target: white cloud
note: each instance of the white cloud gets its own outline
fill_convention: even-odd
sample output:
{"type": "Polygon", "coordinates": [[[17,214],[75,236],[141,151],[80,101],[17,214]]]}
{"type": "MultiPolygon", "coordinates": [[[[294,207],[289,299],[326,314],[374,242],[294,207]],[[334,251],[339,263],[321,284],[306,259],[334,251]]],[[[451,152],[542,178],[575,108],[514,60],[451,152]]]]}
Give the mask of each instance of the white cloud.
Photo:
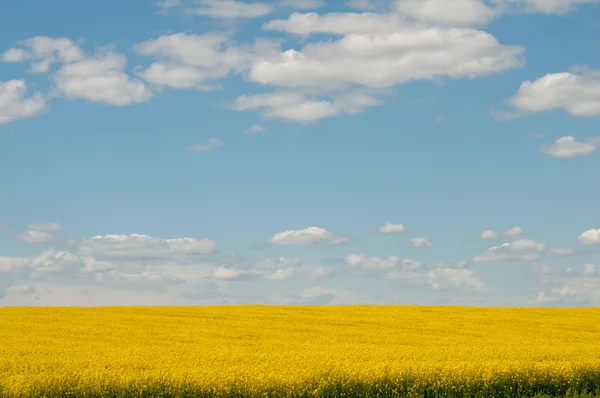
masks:
{"type": "Polygon", "coordinates": [[[566,158],[571,158],[589,155],[596,151],[597,148],[600,144],[600,138],[596,137],[591,139],[586,142],[579,142],[572,136],[566,136],[558,139],[552,144],[545,144],[540,147],[540,151],[555,157],[566,158]]]}
{"type": "Polygon", "coordinates": [[[330,268],[302,266],[302,262],[297,258],[291,258],[281,257],[278,259],[263,259],[251,264],[240,263],[229,267],[219,267],[213,271],[212,278],[227,280],[248,280],[252,279],[275,280],[314,280],[324,278],[330,275],[332,271],[330,268]]]}
{"type": "Polygon", "coordinates": [[[382,2],[382,0],[347,0],[345,3],[347,7],[354,9],[363,10],[374,10],[380,6],[381,6],[382,2]]]}
{"type": "Polygon", "coordinates": [[[254,60],[248,74],[248,80],[264,85],[279,87],[283,91],[239,98],[243,103],[235,104],[234,109],[266,109],[264,115],[268,117],[279,117],[295,121],[306,122],[347,113],[359,113],[367,107],[381,104],[376,98],[394,86],[416,80],[433,80],[445,77],[456,78],[473,78],[508,69],[522,66],[524,47],[502,45],[488,33],[472,29],[437,26],[428,26],[411,22],[396,13],[331,13],[320,15],[314,12],[305,14],[294,13],[284,20],[274,20],[263,25],[263,29],[281,31],[305,36],[314,33],[341,35],[343,37],[307,44],[299,51],[290,48],[277,56],[254,60]],[[354,112],[349,112],[339,99],[356,90],[362,94],[361,101],[353,101],[354,112]]]}
{"type": "Polygon", "coordinates": [[[499,246],[492,246],[480,255],[474,257],[474,262],[510,261],[535,260],[539,258],[541,253],[546,249],[545,245],[529,239],[518,239],[509,243],[505,243],[499,246]]]}
{"type": "Polygon", "coordinates": [[[323,33],[337,35],[357,34],[368,35],[387,35],[396,32],[401,32],[404,28],[408,28],[412,25],[396,13],[336,13],[336,12],[321,14],[314,12],[304,13],[294,12],[286,19],[273,20],[266,23],[262,26],[262,30],[271,30],[289,33],[304,36],[317,33],[323,33]]]}
{"type": "Polygon", "coordinates": [[[302,291],[301,296],[303,298],[315,298],[324,295],[331,295],[335,294],[336,290],[332,289],[325,288],[318,286],[310,288],[307,288],[302,291]]]}
{"type": "Polygon", "coordinates": [[[152,94],[143,82],[131,78],[124,71],[126,60],[123,55],[104,49],[91,56],[86,55],[73,40],[65,38],[54,38],[38,36],[17,43],[21,48],[16,47],[5,52],[3,58],[8,58],[14,62],[30,60],[33,72],[48,72],[54,63],[61,63],[60,67],[52,76],[58,92],[68,98],[76,98],[122,106],[144,102],[151,98],[152,94]]]}
{"type": "Polygon", "coordinates": [[[404,225],[402,224],[395,224],[387,222],[385,224],[378,227],[377,229],[379,233],[385,233],[383,234],[390,233],[400,233],[405,231],[406,229],[404,225]]]}
{"type": "Polygon", "coordinates": [[[278,53],[279,49],[279,40],[257,39],[252,45],[240,46],[234,44],[229,36],[217,33],[193,34],[176,33],[169,35],[165,35],[136,44],[134,48],[139,54],[156,58],[158,61],[151,64],[148,68],[139,70],[138,74],[147,81],[155,85],[182,89],[183,88],[212,89],[211,85],[206,84],[212,80],[227,77],[232,73],[238,73],[247,69],[253,59],[278,53]]]}
{"type": "MultiPolygon", "coordinates": [[[[264,85],[274,85],[291,88],[338,89],[357,85],[375,89],[387,88],[413,80],[434,79],[442,77],[463,78],[472,78],[503,70],[522,66],[523,47],[502,45],[492,36],[486,32],[468,29],[429,27],[410,25],[390,32],[377,34],[349,33],[340,39],[317,43],[309,43],[301,51],[289,50],[281,54],[278,59],[268,59],[255,61],[249,73],[249,79],[264,85]]],[[[314,23],[319,27],[311,30],[330,32],[339,28],[327,25],[318,18],[314,23]]],[[[279,30],[284,30],[288,20],[278,24],[279,30]]],[[[360,32],[361,26],[352,29],[360,32]]],[[[378,22],[377,18],[369,24],[378,22]]]]}
{"type": "Polygon", "coordinates": [[[36,223],[27,225],[28,230],[45,231],[57,231],[62,229],[61,225],[57,223],[36,223]]]}
{"type": "Polygon", "coordinates": [[[30,260],[28,257],[0,257],[0,275],[9,275],[16,274],[20,272],[26,268],[30,260]]]}
{"type": "Polygon", "coordinates": [[[484,231],[480,236],[481,239],[485,240],[497,238],[500,234],[496,232],[491,230],[486,230],[488,231],[484,231]]]}
{"type": "Polygon", "coordinates": [[[201,6],[189,10],[190,12],[197,15],[208,16],[214,18],[232,19],[245,18],[256,18],[270,14],[274,10],[273,6],[265,3],[259,2],[246,3],[241,1],[229,0],[196,0],[196,3],[201,6]]]}
{"type": "Polygon", "coordinates": [[[600,270],[597,269],[594,264],[589,263],[584,265],[584,275],[598,275],[600,274],[600,270]]]}
{"type": "Polygon", "coordinates": [[[418,238],[413,238],[409,239],[409,244],[414,247],[432,247],[433,243],[426,239],[421,237],[416,237],[418,238]]]}
{"type": "Polygon", "coordinates": [[[299,9],[310,9],[319,8],[325,6],[325,0],[283,0],[281,3],[282,6],[299,9]]]}
{"type": "Polygon", "coordinates": [[[215,241],[208,239],[184,238],[172,238],[168,239],[151,237],[151,236],[139,234],[123,235],[114,234],[112,235],[98,236],[73,242],[78,248],[80,254],[90,256],[101,258],[142,259],[164,259],[169,260],[184,257],[192,257],[207,254],[214,252],[216,245],[215,241]]]}
{"type": "Polygon", "coordinates": [[[179,89],[187,88],[210,89],[200,83],[210,78],[224,77],[228,74],[226,70],[216,71],[212,74],[206,73],[208,72],[192,66],[171,64],[167,64],[159,62],[154,62],[146,69],[138,72],[139,76],[149,82],[158,86],[166,86],[179,89]]]}
{"type": "Polygon", "coordinates": [[[484,288],[485,284],[484,280],[473,271],[466,268],[466,262],[461,261],[454,263],[445,263],[441,262],[429,264],[429,270],[423,273],[411,271],[393,271],[388,274],[388,279],[392,281],[412,285],[418,285],[425,284],[435,290],[458,289],[471,289],[478,290],[484,288]]]}
{"type": "Polygon", "coordinates": [[[257,134],[264,133],[266,132],[266,128],[261,125],[255,124],[251,126],[243,133],[248,134],[257,134]]]}
{"type": "Polygon", "coordinates": [[[524,231],[523,230],[522,228],[518,226],[515,226],[511,228],[505,231],[504,231],[502,235],[509,238],[517,238],[523,236],[524,231]]]}
{"type": "Polygon", "coordinates": [[[226,267],[220,267],[216,269],[215,269],[213,273],[213,278],[217,279],[221,279],[230,280],[239,278],[241,276],[246,274],[247,272],[243,270],[234,268],[226,267]]]}
{"type": "Polygon", "coordinates": [[[477,275],[474,271],[467,269],[445,268],[438,268],[428,271],[427,276],[428,282],[433,289],[456,289],[467,288],[480,289],[484,287],[485,283],[482,278],[477,275]]]}
{"type": "Polygon", "coordinates": [[[351,269],[355,271],[390,271],[395,269],[398,270],[415,270],[421,267],[420,263],[415,261],[406,259],[402,260],[395,256],[390,256],[387,258],[372,257],[364,255],[352,254],[345,257],[345,262],[349,267],[351,269]]]}
{"type": "Polygon", "coordinates": [[[582,72],[572,72],[552,73],[533,81],[526,81],[521,84],[519,90],[513,97],[505,102],[521,114],[547,111],[562,108],[574,116],[586,117],[600,115],[600,71],[586,70],[582,72]]]}
{"type": "Polygon", "coordinates": [[[45,243],[52,242],[53,238],[52,234],[45,231],[27,230],[23,234],[17,235],[18,239],[24,242],[31,243],[45,243]]]}
{"type": "Polygon", "coordinates": [[[455,0],[451,2],[443,0],[395,0],[395,10],[417,20],[423,22],[453,26],[460,26],[481,25],[485,24],[495,17],[496,12],[493,8],[489,7],[481,0],[455,0]]]}
{"type": "Polygon", "coordinates": [[[46,224],[40,223],[35,223],[27,225],[27,230],[22,234],[15,236],[21,241],[29,243],[50,243],[53,239],[53,235],[49,231],[57,231],[62,229],[61,225],[57,223],[50,223],[46,224]]]}
{"type": "Polygon", "coordinates": [[[162,14],[168,14],[171,9],[177,7],[181,5],[181,0],[161,0],[163,1],[158,1],[156,4],[162,14]]]}
{"type": "Polygon", "coordinates": [[[286,280],[299,278],[304,279],[313,280],[325,278],[331,274],[332,270],[328,268],[324,268],[320,267],[316,268],[299,268],[289,267],[276,270],[271,274],[265,276],[265,279],[270,280],[286,280]]]}
{"type": "Polygon", "coordinates": [[[312,96],[307,96],[291,91],[286,92],[274,92],[248,96],[244,95],[239,97],[231,104],[231,108],[237,110],[262,110],[263,117],[270,118],[278,118],[290,120],[302,123],[309,123],[326,117],[335,116],[344,113],[352,114],[361,112],[365,107],[377,105],[380,102],[368,96],[356,93],[350,94],[332,101],[322,99],[318,99],[312,96]]]}
{"type": "Polygon", "coordinates": [[[122,287],[128,289],[164,291],[169,285],[180,284],[185,282],[185,281],[174,276],[165,274],[158,272],[154,272],[146,271],[138,273],[128,273],[115,270],[104,272],[96,275],[96,279],[99,284],[104,284],[113,287],[122,287]]]}
{"type": "Polygon", "coordinates": [[[57,63],[71,63],[85,58],[85,55],[78,45],[68,38],[53,38],[41,36],[36,36],[16,43],[17,47],[7,50],[3,55],[4,62],[21,62],[31,60],[32,71],[38,73],[47,72],[52,64],[57,63]]]}
{"type": "Polygon", "coordinates": [[[217,138],[213,137],[210,137],[206,142],[199,144],[193,145],[188,148],[190,151],[197,152],[202,152],[209,151],[216,148],[221,147],[224,143],[223,141],[217,138]]]}
{"type": "Polygon", "coordinates": [[[4,62],[12,63],[13,62],[21,62],[30,59],[31,56],[26,50],[17,48],[10,48],[3,53],[1,59],[4,62]]]}
{"type": "Polygon", "coordinates": [[[463,260],[459,260],[461,261],[451,262],[434,262],[427,265],[428,270],[429,269],[436,269],[440,268],[449,269],[463,269],[467,266],[467,262],[463,260]]]}
{"type": "Polygon", "coordinates": [[[36,293],[36,290],[34,286],[30,285],[24,285],[26,284],[22,285],[15,285],[11,286],[6,289],[6,293],[9,295],[17,295],[21,296],[26,295],[31,295],[36,293]]]}
{"type": "Polygon", "coordinates": [[[317,305],[341,305],[376,304],[384,302],[380,297],[367,295],[361,293],[338,288],[328,288],[320,286],[311,287],[303,289],[298,300],[296,299],[288,300],[282,304],[294,304],[317,305]]]}
{"type": "Polygon", "coordinates": [[[24,80],[8,80],[10,81],[0,82],[0,125],[8,123],[18,119],[32,117],[42,112],[46,106],[46,102],[41,93],[36,91],[31,96],[27,97],[27,89],[24,80]]]}
{"type": "Polygon", "coordinates": [[[520,226],[514,226],[505,231],[501,233],[496,232],[492,230],[487,230],[480,234],[480,239],[485,240],[494,239],[501,236],[509,238],[514,239],[521,237],[525,234],[523,230],[520,226]]]}
{"type": "Polygon", "coordinates": [[[584,232],[579,236],[578,240],[578,244],[583,245],[593,245],[600,244],[600,229],[591,229],[584,232]]]}
{"type": "Polygon", "coordinates": [[[260,260],[254,265],[258,270],[272,271],[284,268],[292,268],[300,266],[302,262],[299,258],[281,257],[274,260],[269,258],[260,260]]]}
{"type": "Polygon", "coordinates": [[[347,238],[319,227],[312,226],[305,229],[299,230],[289,230],[274,234],[267,242],[276,245],[302,245],[320,243],[324,243],[333,245],[342,243],[348,240],[347,238]]]}
{"type": "Polygon", "coordinates": [[[561,283],[557,286],[552,288],[548,291],[541,291],[534,303],[544,305],[589,306],[596,306],[600,305],[600,277],[595,273],[585,273],[580,276],[570,276],[563,278],[561,283]]]}
{"type": "Polygon", "coordinates": [[[84,99],[95,102],[102,102],[117,106],[124,106],[148,101],[152,96],[150,90],[140,81],[131,78],[123,72],[126,60],[124,56],[109,51],[92,57],[87,57],[81,60],[63,65],[53,76],[58,90],[67,98],[84,99]]]}
{"type": "Polygon", "coordinates": [[[569,248],[558,248],[550,250],[549,255],[553,257],[557,257],[568,256],[572,255],[574,253],[573,249],[569,248]]]}

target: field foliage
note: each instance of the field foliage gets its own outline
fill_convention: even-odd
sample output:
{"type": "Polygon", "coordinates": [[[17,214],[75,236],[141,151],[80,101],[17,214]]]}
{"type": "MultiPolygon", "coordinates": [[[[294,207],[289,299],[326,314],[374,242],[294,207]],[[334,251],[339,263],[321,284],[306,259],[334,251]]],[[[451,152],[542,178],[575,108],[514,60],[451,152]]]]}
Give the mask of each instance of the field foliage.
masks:
{"type": "Polygon", "coordinates": [[[516,309],[494,308],[376,306],[313,307],[252,306],[192,307],[0,308],[0,396],[7,396],[229,396],[323,396],[340,397],[363,396],[471,396],[512,397],[545,394],[556,396],[574,393],[598,393],[600,386],[600,309],[516,309]]]}

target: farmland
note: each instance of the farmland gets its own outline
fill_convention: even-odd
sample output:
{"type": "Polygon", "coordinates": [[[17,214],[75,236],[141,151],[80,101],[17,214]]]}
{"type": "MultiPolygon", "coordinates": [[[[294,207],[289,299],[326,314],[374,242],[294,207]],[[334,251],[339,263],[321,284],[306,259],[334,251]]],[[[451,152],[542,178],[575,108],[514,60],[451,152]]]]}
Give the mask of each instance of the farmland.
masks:
{"type": "Polygon", "coordinates": [[[563,309],[390,306],[289,307],[246,305],[210,307],[0,307],[0,396],[228,396],[357,396],[496,396],[513,397],[537,395],[564,396],[567,392],[598,394],[600,386],[600,309],[563,309]]]}

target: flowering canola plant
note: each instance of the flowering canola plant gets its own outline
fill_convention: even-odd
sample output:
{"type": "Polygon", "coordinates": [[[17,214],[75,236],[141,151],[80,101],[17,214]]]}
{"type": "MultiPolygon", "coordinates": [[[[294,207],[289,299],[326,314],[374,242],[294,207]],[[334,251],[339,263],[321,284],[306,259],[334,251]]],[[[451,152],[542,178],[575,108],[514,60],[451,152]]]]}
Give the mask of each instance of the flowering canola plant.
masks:
{"type": "Polygon", "coordinates": [[[383,306],[277,306],[242,305],[210,307],[0,307],[0,396],[172,396],[318,396],[532,396],[537,393],[563,395],[568,392],[598,392],[600,387],[600,309],[481,308],[467,307],[383,306]]]}

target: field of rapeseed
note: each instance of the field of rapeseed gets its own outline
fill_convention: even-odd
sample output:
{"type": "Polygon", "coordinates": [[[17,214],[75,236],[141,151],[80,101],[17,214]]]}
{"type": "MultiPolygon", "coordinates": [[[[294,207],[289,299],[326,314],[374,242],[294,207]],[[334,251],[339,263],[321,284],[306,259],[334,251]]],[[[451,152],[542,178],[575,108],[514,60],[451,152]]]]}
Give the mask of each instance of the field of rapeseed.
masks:
{"type": "Polygon", "coordinates": [[[307,397],[398,396],[469,396],[512,397],[542,395],[563,396],[568,393],[598,393],[600,386],[600,309],[509,309],[495,308],[373,306],[323,307],[223,306],[216,307],[0,308],[0,396],[303,396],[307,397]]]}

